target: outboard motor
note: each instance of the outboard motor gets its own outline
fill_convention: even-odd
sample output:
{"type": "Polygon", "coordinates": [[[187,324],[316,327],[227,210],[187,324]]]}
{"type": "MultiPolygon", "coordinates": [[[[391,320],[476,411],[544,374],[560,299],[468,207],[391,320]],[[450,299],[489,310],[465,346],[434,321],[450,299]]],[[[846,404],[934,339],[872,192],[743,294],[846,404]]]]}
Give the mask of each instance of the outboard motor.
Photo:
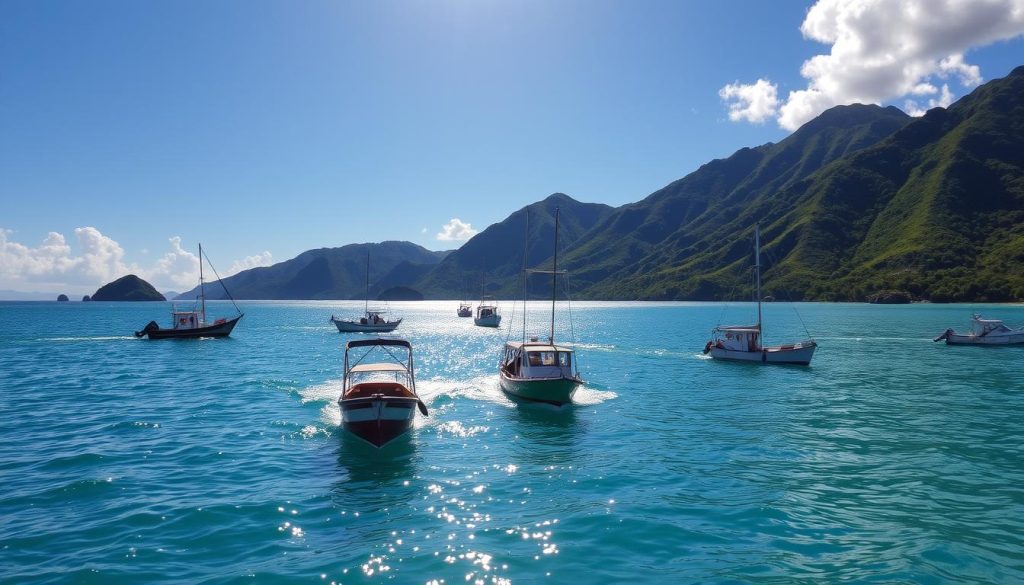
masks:
{"type": "Polygon", "coordinates": [[[950,335],[954,334],[952,329],[948,329],[943,333],[932,341],[937,342],[947,339],[950,335]]]}
{"type": "Polygon", "coordinates": [[[146,336],[149,332],[154,330],[159,329],[159,325],[154,321],[150,321],[144,328],[142,331],[136,331],[135,336],[139,338],[146,336]]]}
{"type": "Polygon", "coordinates": [[[713,346],[713,342],[712,341],[708,341],[703,351],[704,354],[708,354],[713,346]]]}

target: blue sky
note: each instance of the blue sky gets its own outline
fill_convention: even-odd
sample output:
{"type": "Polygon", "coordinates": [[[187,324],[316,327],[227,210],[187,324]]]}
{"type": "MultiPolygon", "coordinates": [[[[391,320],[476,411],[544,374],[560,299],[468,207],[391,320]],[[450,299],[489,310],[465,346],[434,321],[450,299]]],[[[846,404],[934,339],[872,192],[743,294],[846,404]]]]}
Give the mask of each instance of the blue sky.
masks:
{"type": "Polygon", "coordinates": [[[523,206],[559,190],[583,201],[617,205],[638,200],[714,158],[726,157],[739,148],[782,139],[816,108],[856,100],[898,105],[906,110],[944,103],[1024,62],[1023,24],[998,12],[1024,9],[1020,0],[961,2],[826,0],[811,2],[557,1],[178,2],[5,0],[0,9],[0,289],[89,293],[124,269],[142,273],[160,288],[182,290],[193,277],[195,244],[201,240],[221,272],[290,259],[306,249],[367,241],[410,240],[431,249],[457,248],[462,241],[437,239],[453,217],[479,231],[523,206]],[[898,45],[919,47],[883,68],[856,75],[850,69],[893,51],[864,31],[902,23],[890,12],[902,11],[914,36],[898,45]],[[951,32],[917,23],[922,9],[943,20],[982,13],[951,32]],[[801,64],[829,52],[811,77],[801,64]]]}

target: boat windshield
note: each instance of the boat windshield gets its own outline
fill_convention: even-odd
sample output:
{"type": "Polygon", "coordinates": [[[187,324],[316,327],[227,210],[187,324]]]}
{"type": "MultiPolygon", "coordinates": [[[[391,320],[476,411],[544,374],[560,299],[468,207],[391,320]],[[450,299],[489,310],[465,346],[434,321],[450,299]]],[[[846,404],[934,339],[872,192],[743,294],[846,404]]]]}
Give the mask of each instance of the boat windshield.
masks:
{"type": "Polygon", "coordinates": [[[569,367],[571,364],[571,352],[539,351],[529,351],[527,355],[528,362],[531,367],[552,366],[569,367]]]}

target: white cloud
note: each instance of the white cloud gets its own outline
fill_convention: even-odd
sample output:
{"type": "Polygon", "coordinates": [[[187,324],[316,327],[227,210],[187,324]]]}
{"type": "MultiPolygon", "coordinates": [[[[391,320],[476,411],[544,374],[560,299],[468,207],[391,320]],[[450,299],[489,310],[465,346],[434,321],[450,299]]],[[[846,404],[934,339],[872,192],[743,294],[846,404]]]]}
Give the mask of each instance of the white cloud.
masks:
{"type": "Polygon", "coordinates": [[[820,0],[808,11],[801,28],[804,37],[832,46],[829,53],[817,55],[803,63],[800,72],[808,81],[807,88],[793,91],[773,110],[770,106],[775,87],[763,79],[747,85],[737,83],[724,86],[718,93],[728,106],[731,120],[757,122],[774,116],[782,128],[794,130],[827,109],[839,104],[862,103],[878,104],[911,96],[904,104],[912,114],[919,115],[926,110],[917,101],[929,95],[928,107],[949,105],[955,97],[947,82],[955,79],[964,90],[977,86],[983,79],[979,67],[965,62],[964,55],[968,50],[1024,35],[1024,0],[820,0]],[[946,81],[940,90],[936,80],[946,81]]]}
{"type": "MultiPolygon", "coordinates": [[[[11,240],[14,231],[0,228],[0,289],[25,289],[72,293],[81,292],[90,293],[104,284],[130,273],[135,274],[151,283],[159,290],[189,290],[198,284],[199,260],[197,254],[181,248],[181,238],[177,236],[169,238],[170,250],[148,266],[125,262],[125,252],[120,244],[94,227],[81,227],[74,230],[77,242],[77,253],[59,232],[50,232],[37,247],[31,247],[11,240]]],[[[272,255],[268,250],[260,254],[234,261],[225,276],[247,269],[272,264],[272,255]]]]}
{"type": "Polygon", "coordinates": [[[778,108],[777,86],[766,79],[759,79],[753,84],[729,84],[719,90],[719,97],[728,104],[730,121],[746,121],[754,123],[762,123],[767,119],[775,116],[778,108]]]}
{"type": "Polygon", "coordinates": [[[452,218],[447,224],[443,226],[441,231],[437,234],[436,239],[443,241],[463,241],[471,238],[479,232],[472,228],[471,224],[462,222],[459,218],[452,218]]]}
{"type": "Polygon", "coordinates": [[[226,273],[220,275],[225,278],[246,270],[258,267],[270,266],[273,262],[272,253],[265,250],[262,254],[244,257],[242,260],[236,260],[228,269],[226,273]]]}
{"type": "Polygon", "coordinates": [[[20,282],[43,284],[65,283],[74,287],[90,285],[98,281],[106,282],[126,273],[129,268],[123,261],[124,251],[115,241],[105,236],[94,227],[75,228],[75,234],[82,253],[74,255],[64,236],[57,232],[50,232],[38,247],[32,247],[9,240],[14,232],[10,230],[0,229],[0,280],[4,283],[20,282]]]}

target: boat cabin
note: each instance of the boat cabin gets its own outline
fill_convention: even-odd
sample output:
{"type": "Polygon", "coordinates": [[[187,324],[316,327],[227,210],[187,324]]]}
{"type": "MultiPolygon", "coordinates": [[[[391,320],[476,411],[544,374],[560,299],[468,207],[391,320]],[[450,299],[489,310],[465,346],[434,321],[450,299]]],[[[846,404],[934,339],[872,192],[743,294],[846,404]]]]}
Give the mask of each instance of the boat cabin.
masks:
{"type": "Polygon", "coordinates": [[[541,342],[511,342],[506,344],[505,351],[502,361],[502,367],[509,376],[520,378],[551,378],[574,377],[573,350],[567,347],[553,345],[541,342]]]}
{"type": "Polygon", "coordinates": [[[1002,320],[992,319],[984,319],[979,315],[976,314],[972,316],[971,327],[971,333],[976,336],[981,337],[994,332],[1013,331],[1005,326],[1002,320]]]}
{"type": "Polygon", "coordinates": [[[359,322],[362,325],[375,325],[387,323],[387,321],[382,311],[368,311],[364,317],[360,318],[359,322]]]}
{"type": "Polygon", "coordinates": [[[202,326],[202,320],[199,311],[180,311],[172,308],[172,315],[173,329],[194,329],[202,326]]]}
{"type": "Polygon", "coordinates": [[[743,352],[755,352],[761,350],[760,335],[760,329],[756,326],[743,326],[739,327],[720,327],[715,330],[717,334],[714,346],[720,349],[743,352]]]}
{"type": "Polygon", "coordinates": [[[476,318],[480,319],[490,317],[496,314],[496,307],[489,305],[482,305],[477,307],[477,314],[476,318]]]}

